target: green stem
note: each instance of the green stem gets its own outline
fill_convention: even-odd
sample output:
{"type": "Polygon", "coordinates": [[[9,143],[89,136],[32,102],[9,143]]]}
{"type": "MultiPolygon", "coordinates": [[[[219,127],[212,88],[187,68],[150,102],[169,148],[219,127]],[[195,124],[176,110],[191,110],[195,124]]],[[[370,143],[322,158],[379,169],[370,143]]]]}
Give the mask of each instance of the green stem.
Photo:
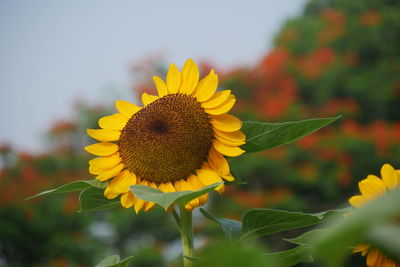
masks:
{"type": "Polygon", "coordinates": [[[193,238],[192,217],[192,213],[191,211],[187,211],[184,206],[179,206],[180,210],[180,225],[179,225],[181,237],[183,254],[183,259],[184,267],[188,267],[192,266],[192,262],[185,256],[192,257],[193,255],[193,238]]]}

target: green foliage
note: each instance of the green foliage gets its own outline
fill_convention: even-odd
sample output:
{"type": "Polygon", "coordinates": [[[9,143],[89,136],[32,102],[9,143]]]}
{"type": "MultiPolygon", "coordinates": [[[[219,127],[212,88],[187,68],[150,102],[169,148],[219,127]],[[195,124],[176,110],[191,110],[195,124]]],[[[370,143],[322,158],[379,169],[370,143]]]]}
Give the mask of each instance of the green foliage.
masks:
{"type": "Polygon", "coordinates": [[[230,241],[236,240],[240,235],[242,230],[242,224],[241,222],[236,220],[228,219],[223,218],[219,219],[216,218],[210,214],[205,210],[202,208],[200,208],[200,212],[207,218],[216,223],[219,225],[224,233],[225,237],[230,241]]]}
{"type": "Polygon", "coordinates": [[[321,128],[339,119],[341,116],[331,118],[323,118],[304,120],[295,122],[273,123],[265,123],[245,121],[241,130],[246,136],[246,143],[241,147],[247,152],[253,152],[266,150],[283,145],[293,142],[307,135],[311,134],[321,128]]]}
{"type": "MultiPolygon", "coordinates": [[[[232,246],[242,246],[239,244],[248,244],[250,234],[254,237],[260,237],[326,222],[321,228],[312,229],[297,237],[284,240],[299,246],[292,249],[268,254],[268,262],[281,267],[291,266],[303,262],[321,262],[325,266],[338,267],[343,265],[343,261],[351,254],[351,248],[360,243],[367,242],[382,250],[393,259],[399,260],[400,245],[398,237],[400,233],[400,226],[393,224],[387,224],[400,213],[398,202],[400,198],[400,189],[387,193],[383,196],[361,208],[350,212],[346,209],[334,211],[328,211],[316,214],[310,214],[267,209],[258,209],[248,211],[243,218],[242,235],[232,246]]],[[[234,240],[232,232],[237,236],[242,222],[235,221],[233,229],[229,229],[230,224],[224,224],[221,219],[214,218],[204,210],[200,210],[204,216],[220,225],[230,240],[234,240]]]]}
{"type": "Polygon", "coordinates": [[[44,191],[28,198],[26,200],[32,199],[37,197],[55,193],[65,193],[76,192],[84,190],[92,187],[103,188],[105,187],[107,183],[103,182],[101,182],[95,179],[90,179],[92,180],[82,180],[76,181],[66,184],[54,189],[44,191]]]}
{"type": "Polygon", "coordinates": [[[284,267],[288,267],[293,266],[300,263],[307,262],[313,262],[313,260],[310,247],[303,246],[299,246],[297,247],[289,250],[267,254],[270,258],[272,263],[277,266],[284,267]]]}
{"type": "Polygon", "coordinates": [[[214,189],[222,184],[221,182],[217,183],[207,186],[203,187],[203,188],[197,191],[184,191],[165,193],[157,189],[151,187],[140,185],[135,185],[131,186],[131,191],[139,198],[148,201],[156,203],[162,207],[167,211],[168,207],[169,207],[174,203],[184,206],[190,201],[207,193],[214,190],[214,189]]]}
{"type": "Polygon", "coordinates": [[[110,200],[105,198],[104,195],[104,189],[95,187],[85,188],[80,194],[79,197],[80,207],[80,211],[93,211],[98,210],[111,209],[119,206],[120,204],[119,200],[110,200]]]}
{"type": "Polygon", "coordinates": [[[120,260],[120,256],[118,255],[113,255],[108,257],[103,260],[98,264],[94,267],[127,267],[129,263],[133,260],[133,257],[131,256],[123,260],[120,260]]]}
{"type": "Polygon", "coordinates": [[[325,230],[323,229],[313,229],[315,230],[311,230],[297,237],[293,238],[286,238],[283,240],[290,242],[290,243],[302,246],[305,245],[310,245],[311,241],[317,237],[318,236],[323,235],[325,230]]]}
{"type": "Polygon", "coordinates": [[[280,210],[264,209],[254,209],[249,211],[244,215],[243,219],[242,238],[257,237],[288,230],[300,228],[313,225],[324,222],[326,219],[334,214],[343,213],[339,210],[335,211],[328,211],[316,214],[310,214],[299,212],[292,212],[280,210]]]}
{"type": "Polygon", "coordinates": [[[357,116],[359,120],[365,122],[378,118],[386,118],[392,121],[398,119],[400,114],[395,104],[399,101],[397,91],[400,51],[396,44],[400,39],[396,33],[400,26],[399,12],[400,4],[392,0],[374,1],[368,1],[314,0],[307,4],[303,15],[289,21],[283,28],[276,41],[277,45],[287,48],[293,56],[292,60],[288,65],[292,66],[290,74],[294,76],[299,85],[300,98],[314,106],[322,106],[331,99],[349,97],[356,99],[361,109],[357,116]]]}
{"type": "MultiPolygon", "coordinates": [[[[316,235],[311,244],[314,250],[314,255],[327,266],[337,267],[342,265],[344,260],[350,253],[350,248],[360,243],[365,242],[370,232],[373,228],[391,220],[400,213],[400,206],[398,205],[400,197],[400,187],[392,192],[388,192],[384,195],[347,215],[332,222],[321,235],[316,235]]],[[[397,236],[393,236],[385,240],[381,239],[375,244],[379,247],[390,247],[391,240],[397,236]]],[[[395,231],[391,228],[387,229],[391,234],[399,233],[399,226],[395,231]]],[[[400,252],[396,246],[393,249],[397,259],[400,252]]]]}

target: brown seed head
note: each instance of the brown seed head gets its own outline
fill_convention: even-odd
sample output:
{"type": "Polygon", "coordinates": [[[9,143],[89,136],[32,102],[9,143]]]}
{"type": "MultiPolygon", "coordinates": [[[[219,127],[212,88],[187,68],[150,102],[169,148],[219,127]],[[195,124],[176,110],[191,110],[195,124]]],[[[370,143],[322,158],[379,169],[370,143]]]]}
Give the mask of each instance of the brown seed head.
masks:
{"type": "Polygon", "coordinates": [[[129,171],[133,172],[141,179],[158,184],[177,181],[181,179],[185,179],[197,169],[201,168],[202,164],[206,160],[212,144],[213,134],[213,129],[207,114],[196,99],[190,96],[183,94],[172,94],[163,97],[146,106],[131,117],[122,131],[119,142],[119,150],[123,163],[129,171]]]}

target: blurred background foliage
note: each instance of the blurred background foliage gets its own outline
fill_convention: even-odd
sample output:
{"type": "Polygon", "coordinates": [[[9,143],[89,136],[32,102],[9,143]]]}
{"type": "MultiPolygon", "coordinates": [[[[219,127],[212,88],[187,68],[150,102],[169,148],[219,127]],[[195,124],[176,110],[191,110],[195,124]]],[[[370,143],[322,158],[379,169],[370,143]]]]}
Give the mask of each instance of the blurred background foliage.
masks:
{"type": "MultiPolygon", "coordinates": [[[[221,82],[220,88],[231,89],[238,99],[234,112],[242,119],[275,122],[344,115],[340,121],[294,144],[264,152],[245,155],[231,161],[234,174],[248,184],[227,187],[224,196],[215,196],[206,208],[221,217],[239,219],[247,208],[266,207],[298,211],[315,212],[346,205],[346,199],[357,191],[357,183],[368,174],[378,174],[380,166],[386,162],[398,168],[400,153],[400,37],[400,2],[393,0],[370,1],[364,0],[313,0],[306,5],[302,15],[288,20],[276,35],[274,48],[263,56],[255,66],[218,70],[221,82]]],[[[4,142],[0,149],[1,164],[0,181],[0,266],[92,266],[107,255],[120,254],[122,258],[133,254],[133,266],[175,266],[180,252],[180,243],[178,233],[171,219],[156,207],[153,212],[135,216],[133,210],[118,209],[88,213],[79,213],[78,195],[56,196],[24,201],[24,198],[71,181],[90,178],[87,168],[88,155],[83,150],[84,145],[92,142],[85,134],[85,128],[97,128],[97,119],[114,111],[112,106],[90,106],[82,102],[74,105],[75,115],[68,120],[55,122],[47,133],[48,152],[38,155],[16,151],[4,142]]],[[[134,99],[143,92],[155,93],[151,78],[155,74],[164,75],[166,68],[158,58],[151,58],[132,67],[136,82],[132,85],[134,99]]],[[[218,229],[199,216],[195,226],[197,246],[207,244],[209,236],[217,234],[218,229]]],[[[264,240],[272,251],[289,248],[278,237],[264,240]]],[[[203,75],[213,67],[210,62],[201,62],[200,67],[203,75]]],[[[361,266],[366,263],[355,256],[351,260],[361,266]]]]}

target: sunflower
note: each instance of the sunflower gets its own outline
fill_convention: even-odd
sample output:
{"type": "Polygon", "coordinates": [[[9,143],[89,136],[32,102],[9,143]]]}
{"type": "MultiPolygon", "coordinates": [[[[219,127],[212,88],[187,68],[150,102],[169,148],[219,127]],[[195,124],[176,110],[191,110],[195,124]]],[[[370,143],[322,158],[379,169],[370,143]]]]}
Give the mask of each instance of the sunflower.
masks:
{"type": "MultiPolygon", "coordinates": [[[[175,65],[171,64],[166,76],[166,82],[157,76],[152,77],[158,92],[158,96],[145,93],[141,96],[143,107],[121,100],[115,102],[118,113],[101,118],[98,122],[101,129],[87,129],[87,134],[100,142],[88,146],[84,149],[97,157],[89,161],[89,172],[101,181],[109,181],[104,192],[105,198],[112,199],[120,196],[121,205],[126,208],[134,207],[136,214],[141,210],[147,211],[153,207],[154,203],[145,201],[138,198],[130,192],[129,187],[136,184],[152,187],[167,192],[198,190],[205,186],[226,180],[233,181],[229,166],[224,156],[235,157],[245,152],[239,147],[245,143],[245,136],[240,130],[242,123],[239,119],[227,113],[231,110],[236,100],[229,89],[216,92],[218,84],[218,77],[212,69],[206,77],[199,81],[199,69],[192,59],[188,59],[180,72],[175,65]]],[[[191,210],[208,201],[208,193],[186,204],[185,208],[191,210]]],[[[224,189],[224,183],[214,190],[222,193],[224,189]]]]}
{"type": "MultiPolygon", "coordinates": [[[[360,190],[361,194],[354,196],[349,199],[349,203],[353,206],[357,208],[361,207],[368,202],[386,193],[386,191],[395,189],[400,186],[400,170],[395,170],[392,166],[388,164],[384,164],[381,169],[381,178],[374,175],[369,175],[363,180],[359,182],[358,186],[360,190]]],[[[374,248],[368,244],[358,244],[353,251],[354,253],[361,252],[362,256],[367,255],[367,266],[372,267],[400,267],[400,265],[391,259],[386,256],[383,252],[376,248],[374,248]]]]}

